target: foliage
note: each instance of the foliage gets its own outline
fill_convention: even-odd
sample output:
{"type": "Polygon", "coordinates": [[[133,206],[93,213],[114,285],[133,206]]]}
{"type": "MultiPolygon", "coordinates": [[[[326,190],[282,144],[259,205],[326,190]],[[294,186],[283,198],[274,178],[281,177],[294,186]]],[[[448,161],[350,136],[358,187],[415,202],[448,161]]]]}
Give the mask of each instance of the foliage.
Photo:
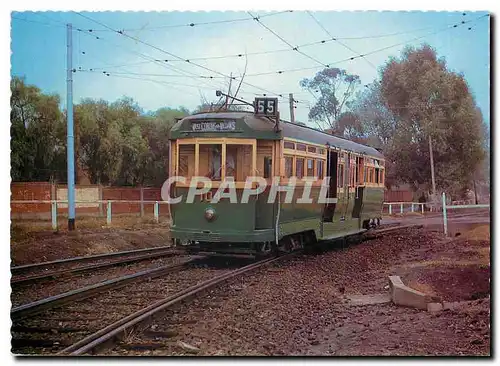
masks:
{"type": "Polygon", "coordinates": [[[390,59],[382,70],[381,92],[388,108],[398,121],[393,138],[388,150],[390,160],[398,162],[394,174],[403,181],[416,185],[425,184],[430,188],[429,139],[432,138],[437,188],[456,195],[462,195],[470,185],[473,173],[484,159],[484,147],[483,120],[463,75],[448,71],[444,59],[437,59],[436,52],[428,44],[418,49],[407,47],[399,59],[390,59]]]}
{"type": "Polygon", "coordinates": [[[360,76],[348,74],[345,70],[334,68],[326,68],[319,72],[311,79],[303,79],[300,83],[301,87],[307,90],[314,95],[317,101],[314,106],[310,109],[309,118],[314,121],[321,127],[325,127],[337,132],[339,126],[338,122],[344,111],[348,106],[348,104],[360,83],[360,76]],[[318,98],[315,93],[319,94],[318,98]]]}
{"type": "MultiPolygon", "coordinates": [[[[178,118],[188,115],[189,111],[182,107],[178,109],[162,108],[152,113],[144,114],[140,107],[130,98],[122,98],[113,103],[102,100],[85,99],[74,106],[74,124],[76,168],[84,172],[94,184],[98,183],[117,185],[161,185],[168,176],[168,158],[169,150],[168,137],[169,131],[178,118]]],[[[47,181],[52,178],[65,182],[67,177],[66,136],[66,123],[64,114],[60,110],[58,96],[44,94],[35,86],[26,85],[23,79],[13,78],[11,82],[11,171],[12,179],[16,181],[47,181]]]]}
{"type": "Polygon", "coordinates": [[[65,136],[65,127],[59,105],[60,101],[58,95],[45,95],[35,86],[27,85],[22,78],[14,77],[11,81],[11,114],[11,176],[13,180],[21,181],[38,180],[49,180],[65,174],[65,147],[66,143],[65,136]]]}
{"type": "Polygon", "coordinates": [[[485,153],[486,128],[481,114],[463,76],[448,70],[444,59],[438,59],[435,50],[425,44],[420,48],[406,48],[399,58],[390,58],[381,70],[381,79],[370,85],[357,95],[356,100],[350,105],[353,116],[348,120],[371,145],[382,149],[387,159],[387,175],[386,184],[390,186],[396,183],[409,183],[414,189],[421,188],[431,192],[431,180],[429,136],[432,140],[437,190],[445,190],[452,196],[463,196],[472,183],[477,170],[481,170],[485,153]]]}

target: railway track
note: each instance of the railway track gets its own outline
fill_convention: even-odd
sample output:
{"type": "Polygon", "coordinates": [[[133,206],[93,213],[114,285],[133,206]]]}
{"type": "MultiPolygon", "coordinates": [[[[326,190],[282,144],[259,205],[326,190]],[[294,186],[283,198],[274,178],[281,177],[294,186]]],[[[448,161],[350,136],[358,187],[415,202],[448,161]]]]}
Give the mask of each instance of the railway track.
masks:
{"type": "MultiPolygon", "coordinates": [[[[105,285],[97,291],[72,294],[64,299],[52,299],[50,306],[43,302],[19,309],[14,309],[11,315],[13,319],[12,334],[12,352],[25,354],[35,353],[65,355],[75,355],[91,354],[125,336],[134,330],[148,325],[154,315],[159,313],[197,295],[201,292],[214,287],[237,276],[297,254],[296,252],[276,258],[266,259],[235,269],[210,265],[209,268],[195,268],[191,262],[176,266],[172,269],[165,268],[166,273],[159,269],[154,273],[142,275],[140,279],[136,276],[133,284],[125,282],[118,285],[111,283],[105,285]]],[[[406,225],[381,230],[376,233],[371,231],[370,235],[382,235],[412,227],[419,227],[416,225],[406,225]]]]}
{"type": "Polygon", "coordinates": [[[130,263],[153,258],[173,256],[180,252],[163,246],[158,248],[150,248],[131,251],[119,252],[91,256],[70,258],[61,260],[11,267],[12,278],[11,279],[11,285],[17,285],[47,279],[51,279],[62,276],[91,271],[117,265],[130,263]]]}

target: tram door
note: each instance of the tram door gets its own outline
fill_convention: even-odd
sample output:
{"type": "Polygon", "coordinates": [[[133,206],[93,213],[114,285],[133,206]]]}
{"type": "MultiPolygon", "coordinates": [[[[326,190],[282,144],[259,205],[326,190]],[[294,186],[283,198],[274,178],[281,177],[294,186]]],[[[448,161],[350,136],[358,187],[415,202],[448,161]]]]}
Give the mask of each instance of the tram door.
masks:
{"type": "MultiPolygon", "coordinates": [[[[338,153],[335,151],[328,150],[327,161],[327,176],[330,177],[328,193],[328,198],[337,198],[337,179],[338,157],[338,153]]],[[[323,222],[332,222],[335,211],[336,203],[325,204],[323,215],[323,222]]]]}
{"type": "Polygon", "coordinates": [[[352,215],[353,218],[360,218],[363,204],[364,186],[364,159],[361,157],[356,157],[355,183],[355,200],[352,215]]]}

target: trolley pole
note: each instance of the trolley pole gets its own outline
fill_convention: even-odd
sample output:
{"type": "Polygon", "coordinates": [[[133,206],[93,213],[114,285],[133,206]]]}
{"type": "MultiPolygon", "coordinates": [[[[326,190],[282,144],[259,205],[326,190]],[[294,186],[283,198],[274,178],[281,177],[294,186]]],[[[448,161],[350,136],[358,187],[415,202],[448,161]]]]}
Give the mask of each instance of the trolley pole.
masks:
{"type": "Polygon", "coordinates": [[[290,115],[290,119],[292,123],[295,123],[294,108],[294,102],[293,93],[290,93],[289,96],[290,115]]]}
{"type": "Polygon", "coordinates": [[[73,84],[72,75],[73,71],[72,62],[72,25],[67,23],[67,179],[68,201],[68,230],[71,231],[75,230],[75,190],[74,185],[75,185],[74,162],[74,138],[73,115],[73,97],[72,92],[73,84]]]}

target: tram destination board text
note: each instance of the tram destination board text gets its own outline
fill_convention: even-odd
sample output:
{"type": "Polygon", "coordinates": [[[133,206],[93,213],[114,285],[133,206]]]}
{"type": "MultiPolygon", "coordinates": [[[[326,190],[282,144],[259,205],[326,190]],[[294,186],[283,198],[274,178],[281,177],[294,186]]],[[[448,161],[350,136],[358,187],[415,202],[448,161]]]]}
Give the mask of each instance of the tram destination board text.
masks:
{"type": "Polygon", "coordinates": [[[236,121],[210,121],[208,122],[192,122],[191,127],[192,127],[192,131],[197,132],[218,132],[231,131],[235,131],[236,127],[236,121]]]}

